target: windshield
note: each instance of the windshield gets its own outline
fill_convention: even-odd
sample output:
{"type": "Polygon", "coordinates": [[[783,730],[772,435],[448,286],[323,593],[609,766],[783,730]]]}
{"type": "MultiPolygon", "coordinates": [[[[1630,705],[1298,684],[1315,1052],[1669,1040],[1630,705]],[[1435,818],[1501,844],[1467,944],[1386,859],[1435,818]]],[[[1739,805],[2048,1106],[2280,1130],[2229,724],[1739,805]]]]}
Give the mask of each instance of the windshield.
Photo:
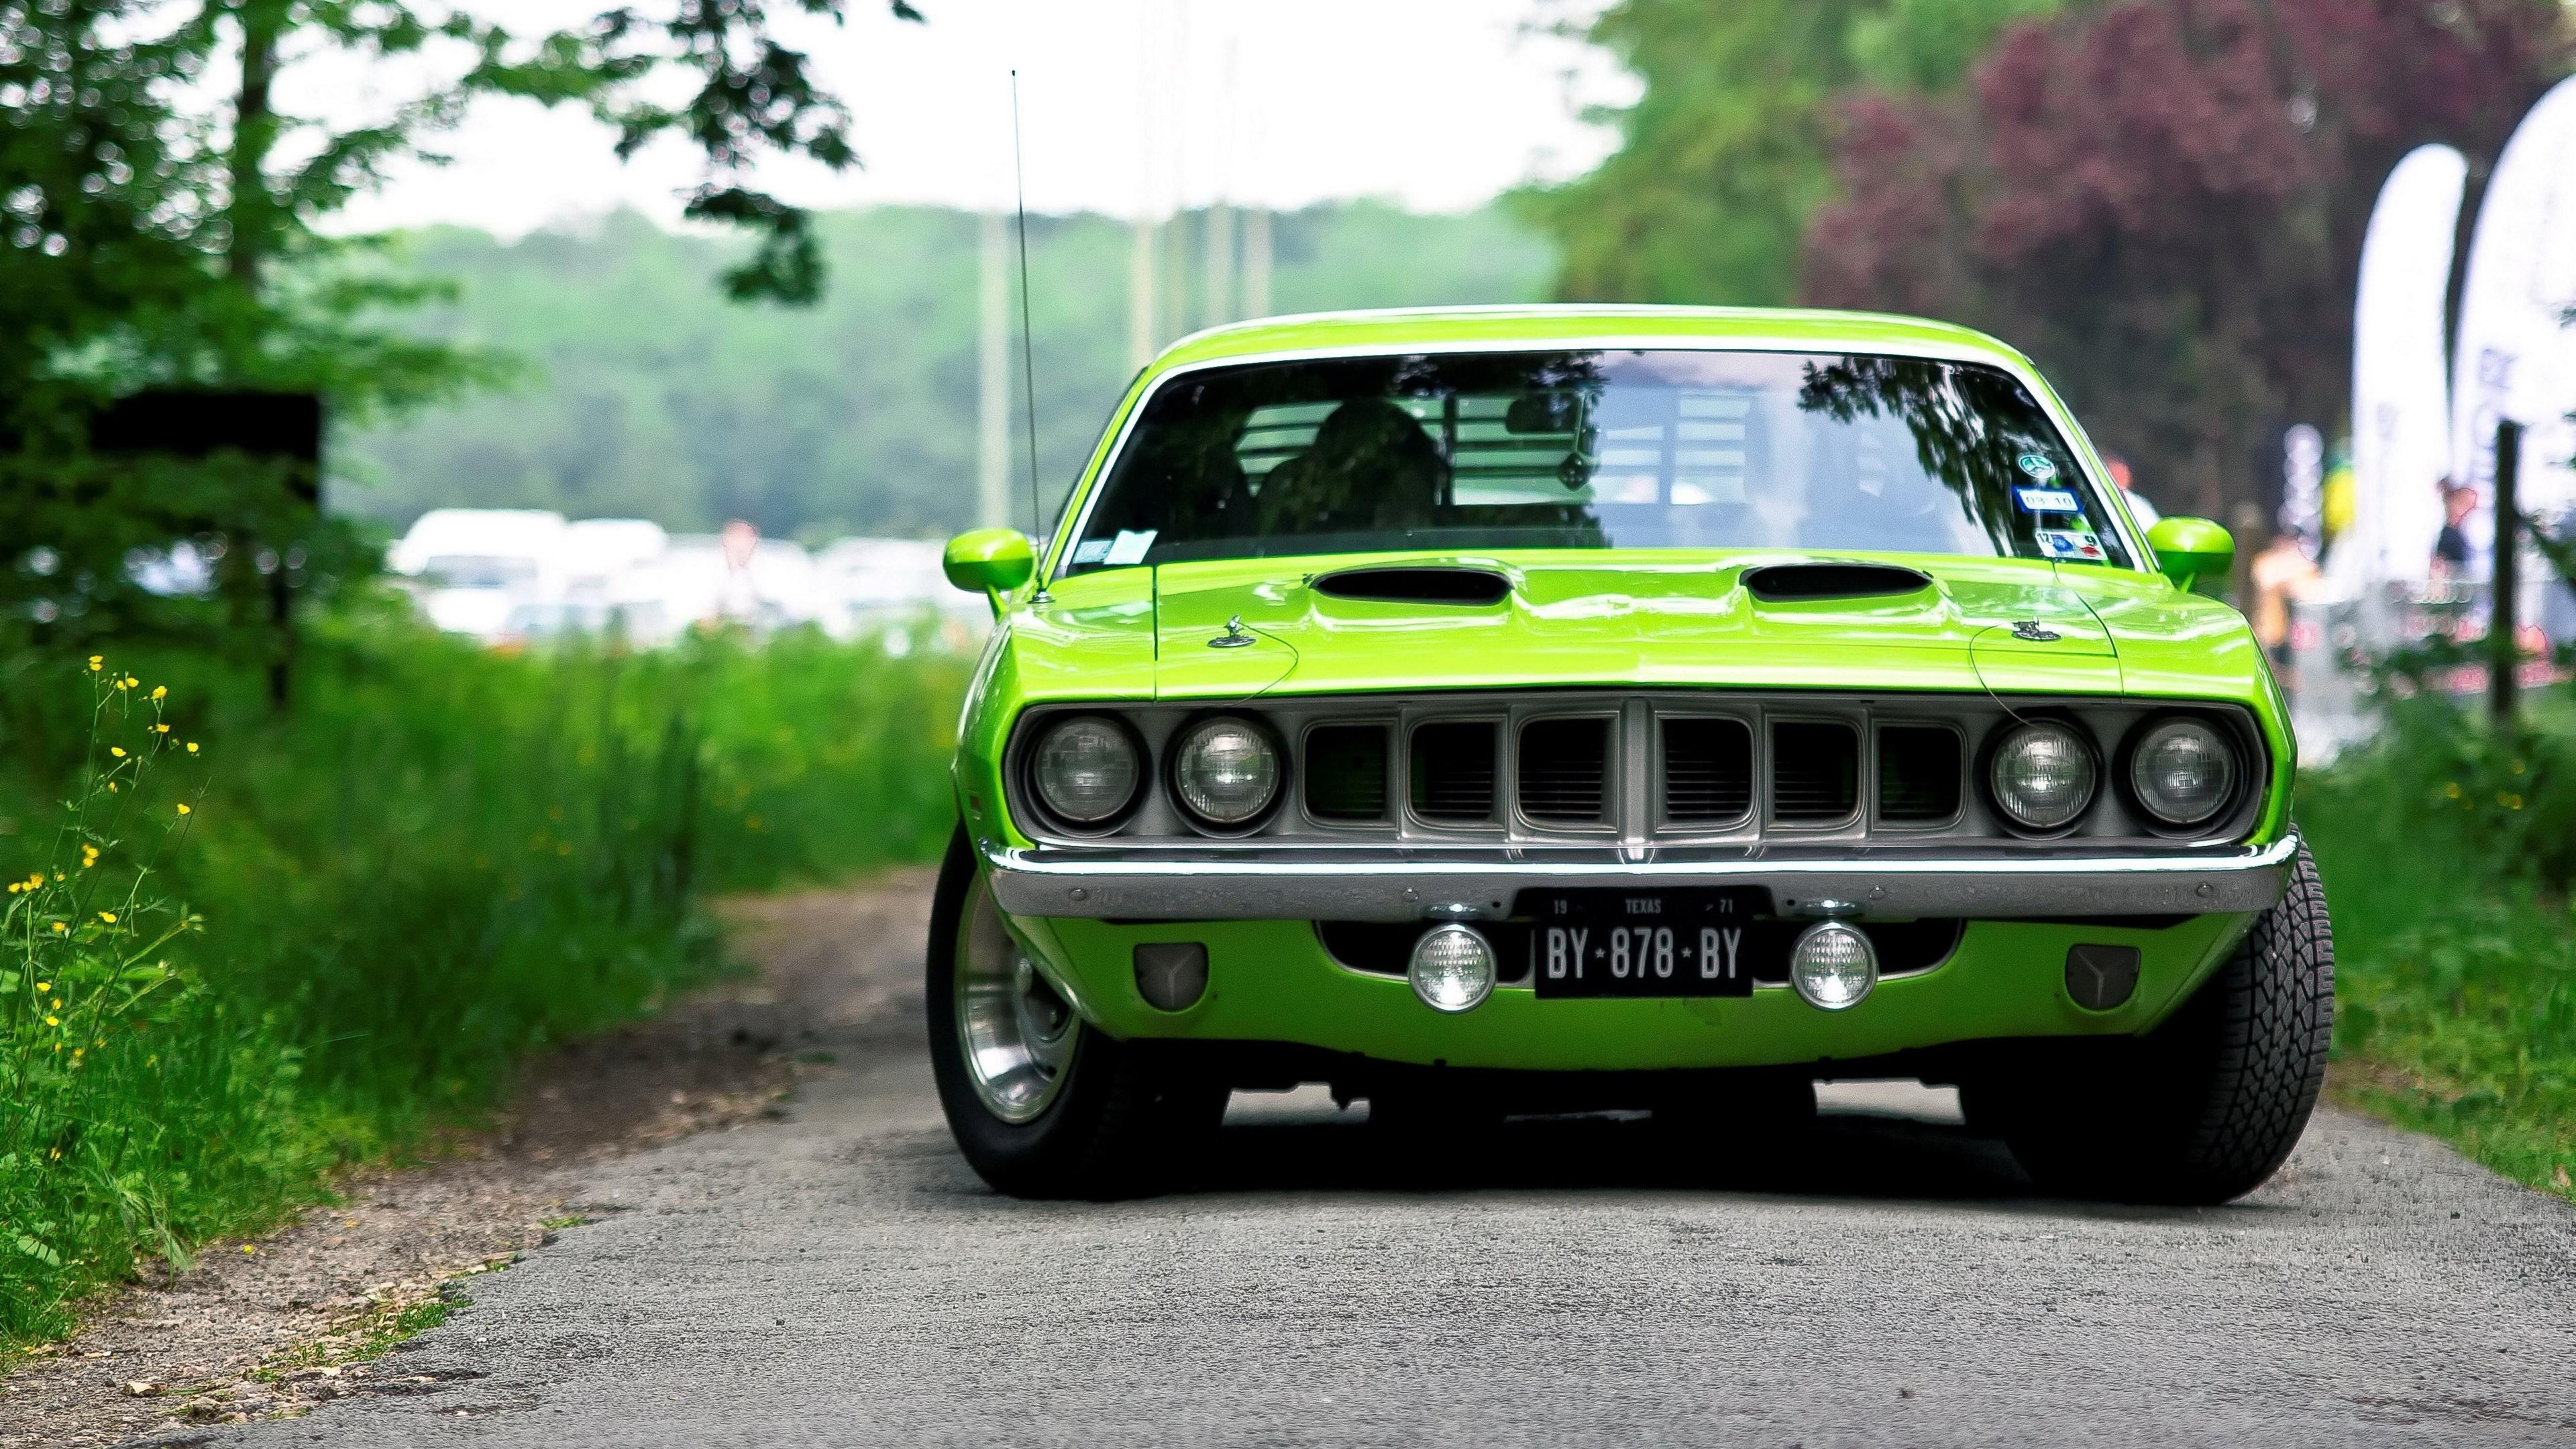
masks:
{"type": "Polygon", "coordinates": [[[1151,396],[1068,554],[1064,572],[1192,560],[1426,548],[1762,547],[1922,552],[2124,565],[2131,561],[2067,444],[2018,380],[1994,367],[1914,358],[1757,352],[1620,350],[1320,359],[1213,369],[1173,378],[1151,396]]]}

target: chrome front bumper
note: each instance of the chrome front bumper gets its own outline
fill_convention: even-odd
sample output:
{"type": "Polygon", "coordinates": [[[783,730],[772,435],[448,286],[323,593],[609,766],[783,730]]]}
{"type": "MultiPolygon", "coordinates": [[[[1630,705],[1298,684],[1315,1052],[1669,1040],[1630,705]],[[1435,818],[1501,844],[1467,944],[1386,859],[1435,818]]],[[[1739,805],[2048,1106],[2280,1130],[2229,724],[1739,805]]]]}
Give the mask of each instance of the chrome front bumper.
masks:
{"type": "Polygon", "coordinates": [[[1317,850],[1247,848],[1176,851],[1107,847],[981,848],[998,904],[1015,916],[1161,920],[1333,920],[1397,922],[1427,919],[1498,919],[1509,915],[1519,891],[1534,888],[1673,889],[1699,887],[1767,887],[1783,914],[1853,914],[1864,918],[2090,916],[2232,913],[2266,910],[2281,898],[2300,843],[2292,832],[2267,846],[2131,855],[1778,858],[1679,858],[1670,850],[1537,852],[1504,848],[1486,852],[1392,848],[1317,850]]]}

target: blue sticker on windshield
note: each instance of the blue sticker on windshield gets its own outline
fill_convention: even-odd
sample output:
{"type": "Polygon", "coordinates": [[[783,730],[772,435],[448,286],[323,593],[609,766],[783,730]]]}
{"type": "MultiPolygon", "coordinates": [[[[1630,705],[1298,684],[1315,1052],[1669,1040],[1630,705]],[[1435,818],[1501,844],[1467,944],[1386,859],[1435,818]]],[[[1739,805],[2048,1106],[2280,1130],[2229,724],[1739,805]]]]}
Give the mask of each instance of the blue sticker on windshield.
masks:
{"type": "Polygon", "coordinates": [[[2097,536],[2088,530],[2042,528],[2035,530],[2036,539],[2044,556],[2050,559],[2089,561],[2104,561],[2106,555],[2097,536]]]}
{"type": "Polygon", "coordinates": [[[2015,495],[2021,507],[2028,512],[2082,513],[2082,506],[2072,491],[2064,489],[2036,488],[2016,488],[2015,495]]]}
{"type": "Polygon", "coordinates": [[[2017,466],[2033,480],[2044,484],[2054,479],[2058,472],[2056,464],[2045,455],[2036,453],[2023,453],[2016,458],[2017,466]]]}

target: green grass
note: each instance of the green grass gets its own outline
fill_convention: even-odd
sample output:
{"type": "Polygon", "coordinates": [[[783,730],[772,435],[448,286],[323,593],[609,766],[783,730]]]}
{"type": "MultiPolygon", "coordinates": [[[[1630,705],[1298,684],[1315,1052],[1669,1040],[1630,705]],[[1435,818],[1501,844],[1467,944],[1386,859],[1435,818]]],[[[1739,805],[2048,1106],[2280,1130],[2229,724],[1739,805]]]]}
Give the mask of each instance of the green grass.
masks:
{"type": "Polygon", "coordinates": [[[722,968],[720,945],[699,901],[709,892],[842,877],[875,864],[934,858],[949,828],[946,757],[967,663],[789,634],[756,649],[722,637],[643,657],[591,651],[496,655],[428,634],[389,613],[319,619],[300,656],[293,709],[271,712],[257,675],[184,653],[0,659],[0,878],[40,884],[8,896],[0,992],[0,1344],[61,1333],[81,1294],[216,1237],[251,1231],[319,1197],[337,1166],[398,1152],[494,1103],[527,1053],[628,1020],[722,968]]]}
{"type": "Polygon", "coordinates": [[[2576,716],[2564,702],[2544,701],[2517,731],[2500,734],[2436,701],[2415,701],[2396,711],[2374,746],[2301,781],[2299,812],[2325,881],[2335,927],[2339,974],[2338,1080],[2353,1103],[2454,1143],[2476,1160],[2522,1182],[2570,1196],[2576,1164],[2576,909],[2576,716]]]}

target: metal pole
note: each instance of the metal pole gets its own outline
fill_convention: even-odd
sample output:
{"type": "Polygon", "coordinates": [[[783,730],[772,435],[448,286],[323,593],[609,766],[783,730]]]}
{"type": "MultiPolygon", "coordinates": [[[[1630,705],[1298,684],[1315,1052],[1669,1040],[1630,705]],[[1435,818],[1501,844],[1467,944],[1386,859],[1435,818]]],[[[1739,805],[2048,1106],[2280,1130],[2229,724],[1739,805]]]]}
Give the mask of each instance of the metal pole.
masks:
{"type": "Polygon", "coordinates": [[[2517,475],[2521,425],[2507,420],[2497,427],[2494,458],[2494,531],[2490,615],[2488,634],[2491,656],[2491,710],[2499,725],[2510,725],[2515,714],[2518,673],[2517,618],[2519,528],[2517,475]]]}
{"type": "Polygon", "coordinates": [[[1011,522],[1009,499],[1011,403],[1009,398],[1008,233],[1005,216],[996,210],[982,215],[979,257],[979,309],[976,524],[982,527],[1004,527],[1011,522]]]}

